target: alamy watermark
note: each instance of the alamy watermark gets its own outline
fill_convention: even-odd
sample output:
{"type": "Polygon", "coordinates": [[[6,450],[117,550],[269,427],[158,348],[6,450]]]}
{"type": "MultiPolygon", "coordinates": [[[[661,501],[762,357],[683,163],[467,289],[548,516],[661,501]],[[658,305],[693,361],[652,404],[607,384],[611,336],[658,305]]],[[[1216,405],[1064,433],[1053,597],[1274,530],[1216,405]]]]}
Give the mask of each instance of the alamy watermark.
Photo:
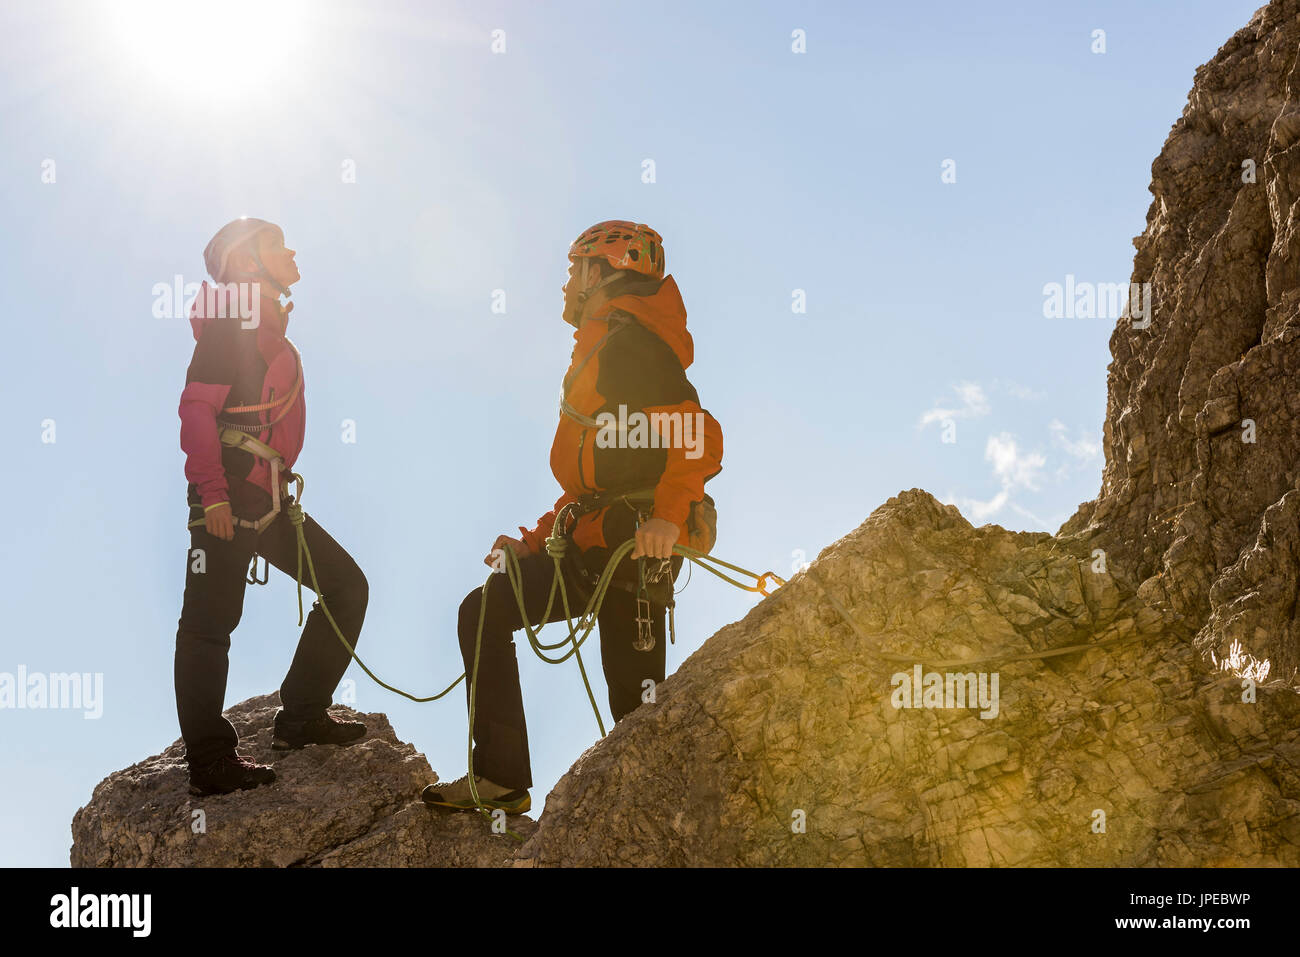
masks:
{"type": "Polygon", "coordinates": [[[1118,319],[1126,315],[1133,320],[1133,329],[1146,329],[1150,325],[1152,305],[1152,283],[1094,283],[1076,281],[1074,274],[1067,274],[1064,284],[1053,282],[1045,284],[1042,291],[1044,297],[1043,314],[1045,318],[1118,319]]]}
{"type": "Polygon", "coordinates": [[[896,673],[890,678],[893,689],[890,702],[896,709],[907,708],[927,709],[980,708],[980,719],[994,719],[999,713],[999,673],[955,673],[923,672],[921,664],[916,664],[911,673],[903,672],[896,673]]]}
{"type": "Polygon", "coordinates": [[[638,410],[629,411],[625,405],[619,405],[617,416],[612,412],[603,412],[594,417],[597,424],[596,446],[600,448],[664,448],[685,449],[685,458],[694,459],[703,456],[705,417],[703,413],[661,412],[646,413],[638,410]]]}
{"type": "Polygon", "coordinates": [[[195,317],[222,319],[236,317],[240,319],[242,328],[255,330],[260,324],[261,287],[259,282],[200,283],[185,282],[182,275],[176,273],[171,284],[160,282],[153,285],[151,292],[153,296],[152,313],[155,318],[183,318],[189,316],[192,309],[195,317]]]}
{"type": "Polygon", "coordinates": [[[56,673],[28,672],[26,666],[20,665],[15,673],[0,672],[0,709],[63,710],[82,710],[86,720],[98,720],[103,714],[103,673],[56,673]]]}
{"type": "Polygon", "coordinates": [[[50,900],[51,911],[49,921],[51,927],[63,929],[90,928],[108,928],[129,929],[134,937],[149,937],[151,932],[151,893],[98,894],[81,892],[79,887],[73,885],[68,894],[56,894],[50,900]]]}

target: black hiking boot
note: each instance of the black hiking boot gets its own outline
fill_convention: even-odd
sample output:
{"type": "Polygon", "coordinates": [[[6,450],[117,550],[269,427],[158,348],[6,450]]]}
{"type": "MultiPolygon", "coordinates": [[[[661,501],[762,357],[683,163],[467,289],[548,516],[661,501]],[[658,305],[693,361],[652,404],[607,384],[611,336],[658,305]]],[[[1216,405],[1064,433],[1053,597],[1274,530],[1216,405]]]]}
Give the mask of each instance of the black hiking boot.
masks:
{"type": "Polygon", "coordinates": [[[275,717],[272,749],[276,751],[296,750],[312,744],[333,745],[347,745],[362,739],[366,733],[365,725],[359,722],[340,721],[327,713],[317,718],[300,721],[286,720],[282,709],[275,717]]]}
{"type": "Polygon", "coordinates": [[[276,779],[274,768],[264,765],[259,765],[236,754],[229,754],[218,758],[204,765],[197,766],[191,765],[189,771],[190,793],[196,796],[231,793],[238,790],[249,790],[259,786],[273,783],[276,779]]]}

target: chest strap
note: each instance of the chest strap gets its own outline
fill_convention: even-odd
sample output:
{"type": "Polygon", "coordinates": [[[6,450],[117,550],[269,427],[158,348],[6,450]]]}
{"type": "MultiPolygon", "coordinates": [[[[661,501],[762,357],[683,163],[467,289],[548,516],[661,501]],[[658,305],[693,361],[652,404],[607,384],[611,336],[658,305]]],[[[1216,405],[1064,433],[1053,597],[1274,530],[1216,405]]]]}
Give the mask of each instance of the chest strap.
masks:
{"type": "Polygon", "coordinates": [[[617,312],[611,314],[608,321],[609,327],[607,331],[564,379],[560,399],[560,415],[568,417],[588,429],[597,429],[608,428],[595,419],[580,412],[568,402],[568,396],[572,386],[586,365],[602,348],[613,335],[630,325],[635,321],[617,312]]]}
{"type": "Polygon", "coordinates": [[[296,370],[296,378],[291,390],[282,397],[258,404],[231,406],[221,410],[222,415],[254,414],[273,411],[283,406],[278,415],[264,423],[243,424],[218,420],[219,425],[225,428],[234,429],[245,433],[256,434],[272,427],[280,421],[288,414],[301,391],[303,380],[301,358],[297,349],[286,337],[285,341],[294,355],[296,370]]]}

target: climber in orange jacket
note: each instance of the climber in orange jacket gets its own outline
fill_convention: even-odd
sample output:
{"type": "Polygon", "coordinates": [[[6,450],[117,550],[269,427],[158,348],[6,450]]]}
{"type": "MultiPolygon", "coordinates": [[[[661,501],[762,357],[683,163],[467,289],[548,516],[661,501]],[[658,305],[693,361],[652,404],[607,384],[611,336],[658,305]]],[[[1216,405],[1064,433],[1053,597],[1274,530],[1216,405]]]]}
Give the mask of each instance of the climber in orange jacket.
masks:
{"type": "MultiPolygon", "coordinates": [[[[722,436],[718,423],[702,407],[685,371],[693,362],[693,340],[686,327],[686,312],[674,278],[665,275],[662,238],[645,224],[608,220],[586,230],[569,248],[569,280],[564,286],[564,320],[576,327],[571,363],[564,380],[560,415],[550,455],[551,468],[564,493],[532,529],[520,527],[521,539],[498,536],[493,552],[510,547],[518,558],[522,592],[530,623],[540,624],[556,569],[544,546],[562,512],[568,545],[562,565],[566,586],[582,608],[614,548],[634,537],[636,547],[618,566],[598,617],[602,663],[615,722],[631,712],[665,676],[665,616],[682,559],[671,552],[677,543],[708,552],[716,535],[713,502],[703,485],[721,470],[722,436]],[[642,591],[642,570],[650,584],[642,591]]],[[[470,593],[460,607],[458,633],[467,674],[472,674],[483,587],[488,589],[477,668],[473,767],[476,789],[483,805],[519,814],[529,809],[531,780],[526,725],[512,633],[524,625],[507,577],[501,574],[470,593]]],[[[476,808],[467,775],[448,785],[428,785],[421,796],[427,804],[461,810],[476,808]]],[[[564,617],[557,598],[550,621],[564,617]]],[[[484,561],[497,568],[500,559],[491,554],[484,561]]]]}

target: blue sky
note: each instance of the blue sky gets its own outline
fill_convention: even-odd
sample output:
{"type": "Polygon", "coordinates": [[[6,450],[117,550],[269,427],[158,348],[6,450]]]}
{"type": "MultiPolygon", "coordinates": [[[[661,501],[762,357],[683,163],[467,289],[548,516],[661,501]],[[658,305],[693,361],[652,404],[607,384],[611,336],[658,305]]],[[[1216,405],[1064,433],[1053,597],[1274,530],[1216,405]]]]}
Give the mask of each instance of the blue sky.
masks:
{"type": "MultiPolygon", "coordinates": [[[[1044,319],[1043,285],[1056,281],[1126,282],[1149,202],[1150,164],[1184,105],[1195,71],[1254,13],[1256,1],[1050,3],[426,3],[264,3],[239,20],[239,4],[8,4],[0,14],[0,191],[9,224],[0,236],[8,363],[3,378],[5,623],[0,640],[0,671],[103,673],[103,715],[0,709],[0,864],[67,865],[70,818],[99,780],[177,739],[171,662],[188,544],[176,405],[194,340],[184,319],[154,317],[154,284],[202,280],[202,248],[218,226],[242,213],[281,222],[302,272],[289,332],[305,358],[308,412],[305,507],[359,560],[372,586],[360,651],[377,672],[419,693],[437,691],[462,670],[453,628],[460,599],[483,579],[482,555],[497,534],[534,521],[559,494],[546,462],[572,333],[559,318],[568,242],[598,219],[631,218],[656,227],[687,305],[698,358],[689,375],[725,434],[724,470],[709,486],[719,506],[718,556],[779,575],[850,531],[900,488],[924,487],[980,524],[1052,531],[1099,488],[1110,319],[1044,319]],[[793,30],[806,31],[806,54],[791,52],[793,30]],[[490,311],[495,289],[506,290],[506,314],[490,311]],[[343,420],[356,422],[356,444],[341,441],[343,420]],[[1091,53],[1095,29],[1106,31],[1106,53],[1091,53]],[[792,312],[794,290],[805,291],[807,312],[792,312]],[[505,53],[491,51],[493,30],[504,30],[505,53]]],[[[539,663],[525,647],[519,652],[534,755],[535,806],[597,733],[576,670],[539,663]]],[[[228,704],[277,688],[297,641],[292,581],[274,574],[271,586],[251,591],[232,643],[228,704]]],[[[358,709],[384,712],[446,780],[465,771],[464,699],[416,706],[376,688],[353,666],[358,709]]],[[[700,572],[680,597],[670,669],[755,602],[700,572]]]]}

